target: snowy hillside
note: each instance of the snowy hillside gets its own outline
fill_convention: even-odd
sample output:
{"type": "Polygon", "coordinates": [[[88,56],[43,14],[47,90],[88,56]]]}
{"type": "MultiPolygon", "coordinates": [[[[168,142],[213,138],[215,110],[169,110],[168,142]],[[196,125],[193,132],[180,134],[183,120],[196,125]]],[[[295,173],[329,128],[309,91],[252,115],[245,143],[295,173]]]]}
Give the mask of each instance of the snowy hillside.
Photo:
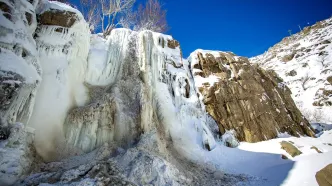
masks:
{"type": "Polygon", "coordinates": [[[256,63],[266,69],[274,69],[278,74],[286,83],[292,92],[292,96],[298,107],[311,122],[315,122],[332,123],[332,118],[330,113],[332,112],[332,39],[332,18],[318,22],[312,26],[306,27],[300,32],[289,37],[284,38],[281,42],[272,47],[265,53],[256,57],[250,58],[251,62],[256,63]]]}
{"type": "MultiPolygon", "coordinates": [[[[268,185],[318,185],[314,174],[332,162],[332,133],[330,125],[318,124],[311,126],[298,109],[291,97],[291,93],[276,73],[249,63],[248,59],[229,52],[195,50],[188,59],[183,59],[180,44],[171,36],[146,30],[138,32],[122,28],[113,29],[105,38],[102,34],[91,34],[87,23],[79,11],[67,5],[54,1],[0,0],[0,50],[0,185],[175,185],[223,185],[227,186],[268,185]]],[[[310,77],[305,86],[308,94],[303,93],[302,100],[321,85],[315,85],[310,77]]],[[[325,53],[331,50],[328,35],[318,45],[325,53]]],[[[321,78],[324,83],[323,96],[329,89],[328,69],[321,78]]],[[[327,112],[329,98],[318,97],[323,112],[327,112]]],[[[331,26],[324,23],[318,34],[327,34],[331,26]]],[[[295,64],[296,57],[287,64],[295,64]]],[[[276,59],[285,53],[276,53],[276,59]]],[[[329,52],[326,58],[331,62],[329,52]]],[[[298,105],[300,98],[295,96],[298,105]]]]}

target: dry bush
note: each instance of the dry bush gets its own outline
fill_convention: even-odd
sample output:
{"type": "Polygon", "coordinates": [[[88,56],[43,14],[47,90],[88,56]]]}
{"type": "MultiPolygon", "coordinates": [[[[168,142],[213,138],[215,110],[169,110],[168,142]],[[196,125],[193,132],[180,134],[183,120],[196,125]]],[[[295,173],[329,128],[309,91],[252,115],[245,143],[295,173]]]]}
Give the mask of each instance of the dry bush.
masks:
{"type": "Polygon", "coordinates": [[[137,22],[135,26],[134,25],[134,30],[140,31],[143,30],[149,30],[162,33],[166,32],[169,28],[167,23],[166,16],[167,11],[163,9],[161,4],[159,0],[148,0],[144,6],[140,5],[137,11],[137,22]]]}
{"type": "Polygon", "coordinates": [[[144,5],[140,4],[137,10],[138,11],[131,12],[127,12],[124,17],[123,16],[120,22],[123,27],[132,29],[136,31],[150,30],[156,32],[164,33],[164,32],[168,31],[169,27],[166,18],[167,11],[166,10],[162,8],[162,5],[159,0],[147,0],[147,1],[144,5]]]}

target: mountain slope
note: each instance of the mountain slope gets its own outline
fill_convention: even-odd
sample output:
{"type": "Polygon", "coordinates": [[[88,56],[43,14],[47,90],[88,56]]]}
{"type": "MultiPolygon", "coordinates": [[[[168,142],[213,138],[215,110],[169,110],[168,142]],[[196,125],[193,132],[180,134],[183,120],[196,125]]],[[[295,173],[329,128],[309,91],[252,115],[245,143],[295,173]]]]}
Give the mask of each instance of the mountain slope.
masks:
{"type": "Polygon", "coordinates": [[[332,18],[331,18],[318,22],[312,26],[306,27],[300,32],[285,38],[280,42],[272,47],[265,53],[249,60],[253,63],[257,63],[264,68],[275,70],[280,77],[284,80],[292,92],[292,96],[298,107],[311,122],[321,122],[332,123],[332,118],[330,114],[332,110],[332,29],[332,18]]]}

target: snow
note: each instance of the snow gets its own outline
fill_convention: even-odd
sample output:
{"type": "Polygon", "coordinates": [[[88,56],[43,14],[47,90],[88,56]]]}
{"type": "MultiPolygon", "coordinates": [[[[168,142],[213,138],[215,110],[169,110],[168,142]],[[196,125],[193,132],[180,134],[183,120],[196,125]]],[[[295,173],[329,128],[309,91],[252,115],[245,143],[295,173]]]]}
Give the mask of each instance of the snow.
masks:
{"type": "Polygon", "coordinates": [[[331,102],[332,98],[323,95],[323,90],[332,90],[332,85],[327,80],[328,76],[332,76],[331,65],[332,67],[332,43],[331,45],[332,37],[331,31],[332,29],[332,18],[320,22],[321,26],[316,26],[319,28],[313,28],[306,33],[300,32],[291,36],[286,38],[282,41],[271,48],[263,54],[250,59],[250,62],[257,63],[266,69],[273,69],[285,82],[292,92],[292,97],[298,107],[307,118],[312,122],[332,123],[332,117],[328,114],[332,112],[332,107],[327,105],[321,106],[312,106],[315,101],[331,102]],[[285,62],[282,61],[283,56],[295,53],[294,57],[291,61],[285,62]],[[292,76],[288,74],[293,70],[297,73],[292,76]]]}
{"type": "Polygon", "coordinates": [[[57,10],[73,12],[81,19],[84,19],[82,13],[78,10],[74,8],[67,4],[56,1],[53,1],[41,0],[40,4],[42,4],[37,7],[36,13],[38,14],[42,14],[44,12],[51,10],[57,10]]]}
{"type": "Polygon", "coordinates": [[[255,143],[251,143],[241,142],[237,148],[229,148],[220,143],[217,146],[213,151],[203,151],[198,148],[184,148],[182,152],[185,152],[185,156],[190,159],[201,164],[209,164],[216,168],[229,173],[240,174],[246,174],[257,177],[257,179],[261,180],[262,185],[283,185],[287,186],[300,185],[318,185],[315,179],[316,172],[332,162],[332,146],[328,145],[332,140],[332,131],[328,131],[318,138],[303,137],[297,138],[293,137],[281,138],[255,143]],[[303,153],[295,158],[293,158],[281,149],[280,142],[282,141],[291,141],[303,153]],[[317,153],[317,151],[310,148],[314,146],[316,147],[324,153],[317,153]],[[290,160],[285,160],[281,158],[281,154],[286,155],[290,160]]]}
{"type": "Polygon", "coordinates": [[[36,82],[37,80],[40,81],[41,79],[36,69],[32,64],[28,64],[24,59],[19,57],[14,53],[10,50],[2,49],[0,55],[0,70],[3,71],[11,72],[15,72],[23,77],[25,77],[25,83],[32,84],[36,82]]]}

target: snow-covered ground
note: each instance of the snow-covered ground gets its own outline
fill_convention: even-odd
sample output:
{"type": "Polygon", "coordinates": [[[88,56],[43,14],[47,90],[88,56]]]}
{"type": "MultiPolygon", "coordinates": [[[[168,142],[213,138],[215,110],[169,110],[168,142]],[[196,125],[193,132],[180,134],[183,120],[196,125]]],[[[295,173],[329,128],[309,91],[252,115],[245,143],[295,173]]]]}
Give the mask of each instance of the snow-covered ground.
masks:
{"type": "Polygon", "coordinates": [[[188,149],[184,147],[182,151],[186,157],[202,164],[209,165],[215,169],[219,169],[231,174],[246,174],[257,178],[259,185],[282,185],[289,186],[304,185],[311,186],[318,185],[315,178],[315,173],[332,162],[332,130],[323,132],[319,138],[303,137],[298,138],[294,137],[284,137],[256,143],[251,143],[241,142],[237,148],[229,148],[220,143],[211,151],[203,151],[199,149],[188,149]],[[293,158],[285,150],[281,149],[280,141],[293,142],[295,147],[297,147],[302,153],[302,154],[293,158]],[[311,147],[315,147],[323,153],[319,153],[311,147]],[[288,159],[282,159],[282,155],[286,155],[288,159]]]}

